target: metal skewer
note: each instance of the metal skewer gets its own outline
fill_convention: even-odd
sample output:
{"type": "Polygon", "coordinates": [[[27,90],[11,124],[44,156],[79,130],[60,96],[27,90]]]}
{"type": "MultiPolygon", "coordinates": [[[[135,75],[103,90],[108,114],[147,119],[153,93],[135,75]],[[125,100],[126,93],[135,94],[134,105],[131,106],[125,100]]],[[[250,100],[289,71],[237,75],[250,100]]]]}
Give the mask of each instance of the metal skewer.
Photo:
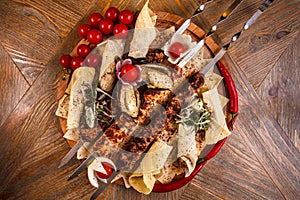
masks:
{"type": "Polygon", "coordinates": [[[83,141],[80,139],[72,148],[63,158],[60,163],[58,167],[59,168],[60,168],[70,161],[70,160],[77,152],[80,148],[81,147],[83,146],[83,141]]]}
{"type": "Polygon", "coordinates": [[[82,164],[78,167],[68,179],[68,181],[76,177],[83,171],[87,168],[87,166],[91,164],[95,159],[95,158],[100,156],[99,155],[97,152],[93,152],[82,164]]]}
{"type": "MultiPolygon", "coordinates": [[[[94,200],[103,192],[105,188],[107,188],[110,184],[120,172],[121,171],[114,171],[111,175],[107,180],[107,183],[102,183],[100,187],[98,187],[91,197],[90,200],[94,200]]],[[[155,141],[154,139],[148,146],[147,148],[140,158],[135,162],[132,168],[132,171],[134,171],[139,167],[140,163],[152,145],[155,141]]],[[[117,168],[119,168],[118,166],[117,168]]]]}
{"type": "Polygon", "coordinates": [[[61,161],[61,162],[58,167],[59,168],[60,168],[66,164],[68,163],[81,147],[85,145],[86,150],[87,149],[90,149],[103,133],[102,129],[100,127],[96,121],[96,128],[94,128],[95,133],[92,133],[96,135],[96,137],[89,141],[85,141],[81,139],[75,144],[63,158],[61,161]]]}
{"type": "MultiPolygon", "coordinates": [[[[68,179],[68,181],[76,177],[88,167],[97,157],[101,157],[101,155],[96,151],[91,154],[80,166],[76,168],[72,174],[68,179]]],[[[107,181],[109,183],[102,183],[100,187],[96,190],[91,199],[94,199],[102,193],[102,192],[111,182],[119,173],[119,171],[115,171],[110,177],[107,181]]],[[[148,146],[141,156],[134,164],[131,170],[135,171],[138,167],[145,154],[149,149],[155,140],[155,138],[148,146]]],[[[143,130],[143,126],[137,125],[130,130],[131,133],[127,133],[132,137],[134,137],[140,134],[141,133],[139,132],[143,130]]],[[[113,159],[111,156],[111,158],[117,167],[118,170],[123,167],[119,165],[117,161],[118,160],[120,155],[121,155],[120,152],[116,152],[115,156],[113,159]]],[[[151,112],[150,116],[154,116],[151,114],[155,113],[160,112],[160,108],[159,103],[151,112]]],[[[129,140],[125,140],[119,145],[124,145],[129,140]]],[[[95,144],[95,143],[96,142],[92,143],[95,144]]]]}
{"type": "MultiPolygon", "coordinates": [[[[273,1],[274,0],[266,0],[254,15],[247,21],[242,30],[237,33],[233,35],[232,40],[227,44],[222,47],[222,48],[216,55],[212,60],[204,69],[202,72],[206,72],[204,74],[224,55],[231,44],[232,42],[236,41],[243,31],[248,29],[261,14],[273,1]]],[[[197,47],[197,51],[193,49],[189,53],[184,59],[186,58],[184,66],[198,51],[204,44],[206,38],[213,34],[216,29],[218,24],[227,18],[227,17],[242,0],[236,0],[231,5],[223,14],[218,22],[213,26],[211,28],[210,32],[199,42],[197,47]],[[224,13],[227,12],[226,16],[224,13]],[[190,54],[189,58],[187,56],[190,54]]],[[[75,170],[74,174],[71,175],[68,180],[69,180],[75,177],[82,171],[93,161],[95,157],[99,156],[96,152],[92,154],[75,170]]],[[[184,22],[184,23],[176,32],[180,29],[179,33],[180,32],[184,32],[191,22],[191,18],[196,14],[203,12],[205,5],[201,11],[201,5],[195,12],[192,17],[184,22]]],[[[96,199],[109,184],[102,184],[95,192],[91,198],[92,199],[96,199]]],[[[119,172],[115,171],[114,171],[110,178],[108,179],[108,183],[110,183],[113,179],[119,172]]],[[[211,0],[207,2],[206,1],[205,6],[208,2],[212,1],[211,0]]],[[[71,155],[70,151],[66,156],[70,153],[71,155]]],[[[74,152],[76,153],[75,149],[74,152]]],[[[64,158],[62,161],[63,162],[64,158]]]]}
{"type": "Polygon", "coordinates": [[[203,46],[205,44],[205,40],[210,36],[217,30],[217,26],[225,20],[239,4],[242,0],[235,0],[227,9],[221,16],[219,20],[216,24],[211,27],[210,31],[206,34],[202,40],[201,40],[191,49],[189,51],[178,64],[179,67],[182,68],[186,65],[203,46]]]}
{"type": "Polygon", "coordinates": [[[193,18],[201,13],[205,10],[206,5],[212,2],[212,0],[209,0],[199,6],[194,12],[190,18],[186,20],[185,21],[177,30],[174,34],[174,35],[177,34],[181,34],[188,28],[191,23],[192,19],[193,18]]]}
{"type": "Polygon", "coordinates": [[[113,172],[109,178],[106,180],[109,182],[106,184],[104,183],[98,188],[97,189],[93,194],[90,199],[90,200],[94,200],[107,188],[109,184],[107,184],[112,182],[111,181],[120,173],[117,171],[113,171],[113,172]]]}
{"type": "Polygon", "coordinates": [[[233,35],[230,42],[224,45],[221,49],[215,56],[204,68],[201,72],[201,73],[206,74],[210,69],[212,67],[219,61],[226,52],[233,42],[235,42],[240,36],[243,32],[243,31],[248,29],[263,12],[264,11],[268,8],[273,1],[274,0],[266,0],[252,16],[245,24],[243,27],[243,29],[233,35]]]}

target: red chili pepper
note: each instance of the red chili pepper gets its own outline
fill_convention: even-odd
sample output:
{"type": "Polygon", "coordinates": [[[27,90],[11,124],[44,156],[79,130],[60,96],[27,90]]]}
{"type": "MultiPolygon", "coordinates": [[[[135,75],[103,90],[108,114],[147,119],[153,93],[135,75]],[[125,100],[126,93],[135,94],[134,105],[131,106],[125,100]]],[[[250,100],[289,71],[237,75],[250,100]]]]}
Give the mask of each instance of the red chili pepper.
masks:
{"type": "Polygon", "coordinates": [[[227,138],[227,137],[217,142],[210,151],[205,157],[206,160],[209,160],[216,155],[224,144],[227,138]]]}
{"type": "MultiPolygon", "coordinates": [[[[207,162],[209,160],[216,155],[224,144],[227,138],[224,138],[216,143],[206,156],[198,160],[196,167],[190,176],[184,178],[179,180],[173,181],[171,183],[165,184],[155,184],[153,190],[155,192],[168,192],[179,188],[183,186],[193,179],[196,175],[203,167],[207,162]]],[[[226,83],[229,95],[230,101],[230,106],[229,111],[232,115],[232,119],[228,122],[228,126],[229,130],[232,130],[232,128],[238,114],[238,97],[235,85],[231,76],[225,66],[219,60],[218,65],[220,72],[224,78],[225,83],[226,83]]]]}
{"type": "Polygon", "coordinates": [[[229,123],[229,129],[232,129],[234,123],[238,114],[238,96],[236,88],[233,80],[230,74],[222,62],[219,61],[218,63],[218,67],[220,72],[224,78],[225,83],[226,83],[229,95],[230,100],[230,104],[229,111],[231,113],[232,117],[231,121],[229,123]]]}

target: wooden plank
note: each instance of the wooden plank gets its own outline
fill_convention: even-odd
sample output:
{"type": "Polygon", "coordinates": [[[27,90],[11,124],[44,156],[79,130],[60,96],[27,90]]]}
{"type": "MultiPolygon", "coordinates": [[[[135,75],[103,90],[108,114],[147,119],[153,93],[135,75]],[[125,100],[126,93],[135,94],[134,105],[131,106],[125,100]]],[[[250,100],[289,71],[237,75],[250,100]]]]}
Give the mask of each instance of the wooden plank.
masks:
{"type": "MultiPolygon", "coordinates": [[[[73,159],[69,165],[59,171],[56,167],[64,154],[69,148],[55,127],[58,123],[54,121],[55,100],[56,94],[53,84],[57,80],[59,72],[59,66],[58,59],[63,52],[69,52],[77,40],[76,29],[84,20],[78,23],[78,18],[71,27],[72,31],[69,35],[61,38],[61,43],[48,59],[50,60],[49,67],[41,69],[39,77],[33,84],[28,93],[0,128],[1,133],[0,137],[1,165],[0,173],[1,199],[87,199],[93,190],[89,184],[85,172],[77,178],[67,183],[66,178],[80,163],[73,159]]],[[[222,190],[227,198],[231,199],[230,194],[238,194],[238,187],[234,181],[241,180],[240,189],[246,193],[258,198],[267,197],[280,197],[279,190],[286,199],[299,199],[299,155],[282,130],[264,106],[249,83],[244,73],[234,65],[233,69],[235,80],[239,82],[238,89],[240,93],[241,111],[235,130],[240,136],[234,142],[244,141],[248,150],[235,143],[230,146],[230,139],[218,156],[229,158],[227,154],[234,155],[236,159],[223,161],[226,167],[238,170],[225,171],[224,176],[227,186],[222,183],[213,172],[217,167],[218,173],[224,172],[219,169],[222,164],[221,158],[217,157],[211,161],[207,165],[196,178],[195,181],[205,180],[209,177],[215,177],[212,182],[221,184],[220,188],[228,188],[228,190],[222,190]],[[254,183],[248,187],[244,186],[249,176],[254,183]],[[240,174],[246,171],[247,177],[243,178],[240,174]],[[250,163],[254,161],[261,163],[262,168],[256,163],[250,163]],[[251,174],[255,175],[259,174],[259,177],[251,177],[251,174]],[[265,188],[268,195],[262,194],[265,188]],[[249,157],[251,151],[255,158],[249,157]],[[269,176],[269,180],[265,175],[265,171],[269,176]],[[270,191],[273,187],[275,185],[274,191],[270,191]],[[238,164],[236,168],[233,163],[238,164]],[[257,182],[261,180],[263,184],[257,182]]],[[[119,199],[124,197],[128,199],[196,199],[200,197],[207,199],[222,198],[212,193],[209,185],[204,187],[193,182],[190,187],[181,198],[180,194],[184,191],[180,191],[164,194],[152,194],[148,196],[138,194],[132,189],[128,190],[119,185],[111,185],[99,199],[119,199]],[[203,190],[198,190],[200,186],[203,190]]],[[[16,40],[7,40],[1,36],[5,42],[5,48],[16,59],[19,52],[25,53],[37,45],[26,44],[32,40],[26,38],[16,40]]],[[[177,1],[173,3],[169,1],[162,1],[161,5],[151,4],[154,8],[160,8],[176,12],[174,13],[186,16],[191,11],[186,3],[196,5],[196,1],[177,1]],[[178,9],[179,4],[185,7],[186,11],[181,12],[182,8],[178,9]]],[[[142,1],[110,1],[105,3],[98,1],[94,4],[90,5],[92,9],[86,12],[99,9],[103,11],[110,5],[135,7],[135,3],[141,5],[142,1]]],[[[34,55],[20,54],[20,57],[25,56],[31,62],[36,62],[32,65],[38,70],[38,63],[47,63],[46,59],[42,62],[34,55]]],[[[249,52],[243,50],[246,45],[242,44],[234,55],[238,58],[249,52]]],[[[62,6],[71,7],[76,3],[80,4],[85,2],[69,1],[62,6]]],[[[49,2],[32,2],[39,8],[38,4],[45,5],[49,2]]],[[[64,22],[60,22],[62,26],[68,26],[67,16],[64,22]]],[[[32,32],[38,40],[39,31],[32,32]]],[[[7,1],[1,1],[0,11],[3,4],[7,5],[7,1]]],[[[81,13],[84,19],[88,18],[86,13],[81,13]]],[[[283,9],[285,5],[279,1],[274,1],[280,4],[283,9]]],[[[13,20],[19,20],[17,15],[13,15],[13,20]]],[[[267,51],[261,51],[264,55],[268,55],[267,51]]],[[[76,13],[76,4],[72,11],[76,13]]],[[[38,47],[41,51],[45,51],[42,47],[38,47]]],[[[259,26],[264,26],[263,22],[259,26]]],[[[12,33],[12,37],[17,35],[12,33]]],[[[297,37],[292,34],[292,38],[297,37]]],[[[54,11],[50,10],[45,13],[54,11]]],[[[33,44],[37,43],[36,39],[33,44]]]]}
{"type": "Polygon", "coordinates": [[[83,1],[69,1],[63,4],[57,1],[47,1],[43,2],[35,1],[0,1],[0,16],[1,20],[0,27],[0,40],[22,72],[27,81],[31,84],[33,83],[49,61],[51,57],[55,54],[57,49],[61,46],[63,40],[69,33],[85,13],[89,7],[92,0],[87,0],[83,1]]]}
{"type": "MultiPolygon", "coordinates": [[[[1,156],[1,165],[4,167],[0,169],[0,174],[7,176],[2,176],[0,180],[1,184],[1,189],[7,185],[10,178],[16,171],[20,164],[24,159],[24,154],[30,150],[37,139],[47,127],[47,122],[50,116],[54,113],[49,111],[53,110],[56,106],[55,105],[55,100],[52,100],[56,93],[54,89],[49,86],[45,86],[41,80],[40,82],[35,90],[30,89],[27,94],[23,97],[21,101],[0,128],[0,132],[8,134],[1,134],[0,136],[1,146],[0,144],[1,156]],[[45,88],[42,90],[39,88],[45,88]]],[[[48,78],[51,80],[51,75],[49,75],[44,79],[48,78]]],[[[55,77],[55,73],[54,75],[52,77],[55,77]]]]}
{"type": "Polygon", "coordinates": [[[266,108],[264,103],[256,93],[244,74],[236,64],[231,64],[231,73],[236,84],[239,95],[240,112],[239,119],[236,124],[236,128],[251,150],[266,171],[269,175],[271,179],[286,199],[300,199],[300,194],[299,190],[300,186],[300,153],[290,141],[287,137],[284,132],[266,108]]]}
{"type": "MultiPolygon", "coordinates": [[[[214,0],[214,1],[208,4],[205,9],[205,12],[203,12],[202,17],[204,17],[208,24],[208,25],[212,26],[216,23],[218,22],[224,11],[226,11],[229,6],[231,5],[234,0],[229,0],[225,1],[219,0],[214,0]]],[[[236,8],[238,9],[241,5],[243,3],[239,3],[241,4],[236,8]]],[[[232,20],[227,20],[230,21],[232,20]]]]}
{"type": "Polygon", "coordinates": [[[199,188],[199,186],[195,186],[193,183],[188,186],[188,187],[180,198],[180,199],[187,200],[194,200],[205,199],[214,200],[218,200],[225,199],[217,196],[208,191],[204,191],[204,189],[203,188],[199,188]]]}
{"type": "MultiPolygon", "coordinates": [[[[79,39],[77,32],[78,25],[86,22],[86,18],[83,18],[72,31],[68,37],[61,46],[61,47],[51,59],[50,63],[48,63],[48,67],[41,73],[39,77],[30,88],[26,95],[14,110],[11,115],[0,128],[1,133],[11,133],[9,138],[4,134],[0,134],[0,151],[2,152],[0,161],[1,165],[0,174],[1,174],[0,183],[0,191],[4,190],[12,184],[11,180],[18,179],[18,170],[21,163],[26,161],[28,158],[23,156],[32,150],[34,144],[39,142],[41,134],[48,128],[49,119],[54,116],[54,111],[57,107],[56,96],[56,83],[59,77],[60,73],[59,59],[63,52],[70,52],[79,39]],[[14,120],[17,116],[18,120],[14,120]]],[[[95,8],[100,8],[104,5],[97,1],[97,2],[92,9],[87,12],[89,13],[95,10],[95,8]]],[[[81,195],[92,192],[83,188],[81,195]]],[[[41,178],[36,176],[35,176],[33,180],[41,178]]],[[[78,194],[78,189],[81,189],[80,185],[76,191],[78,194]]],[[[31,185],[31,180],[26,183],[31,185]]],[[[10,196],[15,192],[14,189],[10,196]]],[[[84,179],[88,181],[85,176],[84,179]]],[[[8,191],[12,191],[9,188],[8,191]]],[[[44,190],[45,193],[48,190],[44,190]]]]}
{"type": "Polygon", "coordinates": [[[86,14],[80,10],[85,9],[92,5],[88,3],[81,5],[82,2],[76,6],[74,1],[69,1],[64,4],[57,2],[53,4],[56,8],[48,12],[49,1],[41,5],[37,2],[29,2],[33,5],[11,2],[1,1],[1,14],[3,14],[3,22],[0,26],[8,25],[7,30],[2,31],[0,37],[4,44],[19,52],[25,52],[26,56],[39,61],[47,63],[51,57],[52,62],[41,73],[39,77],[33,84],[27,93],[0,128],[1,132],[9,134],[10,138],[5,134],[0,134],[0,149],[2,153],[0,162],[2,166],[0,170],[1,177],[0,180],[0,191],[4,190],[10,183],[10,182],[17,174],[17,170],[21,163],[28,158],[23,156],[32,149],[34,144],[38,141],[40,136],[47,128],[49,117],[53,116],[56,108],[56,83],[59,77],[60,71],[59,59],[63,52],[69,52],[78,39],[77,30],[72,27],[77,23],[81,16],[86,14]],[[53,43],[51,37],[53,37],[55,42],[58,37],[54,29],[44,30],[50,34],[41,35],[42,31],[41,32],[34,27],[30,27],[31,29],[24,28],[23,26],[16,30],[16,26],[11,26],[15,20],[21,23],[23,21],[31,25],[35,23],[39,24],[43,24],[36,15],[52,24],[60,23],[64,25],[62,30],[66,30],[65,35],[72,30],[67,42],[65,39],[59,44],[54,43],[55,50],[52,47],[53,43]],[[48,17],[47,12],[52,13],[53,17],[50,18],[57,21],[47,21],[48,17]],[[44,38],[49,36],[49,43],[42,42],[44,38]],[[4,35],[8,30],[16,35],[4,35]],[[21,37],[16,33],[20,31],[21,37]],[[74,11],[79,12],[75,15],[74,11]],[[31,34],[32,37],[26,37],[31,34]],[[59,21],[60,16],[62,21],[59,21]],[[56,53],[55,57],[52,56],[56,53]]]}
{"type": "Polygon", "coordinates": [[[69,148],[60,134],[55,122],[57,119],[52,115],[51,119],[49,122],[47,130],[40,135],[39,139],[32,144],[33,148],[32,150],[28,152],[23,156],[27,158],[23,162],[19,163],[16,174],[12,180],[10,185],[2,192],[0,198],[9,197],[15,199],[55,199],[62,198],[69,195],[70,191],[77,192],[84,190],[88,192],[93,192],[86,178],[81,176],[81,177],[72,181],[68,182],[67,178],[71,170],[74,170],[76,166],[80,163],[74,159],[67,168],[58,169],[59,160],[63,157],[65,151],[69,148]]]}
{"type": "Polygon", "coordinates": [[[242,137],[239,130],[235,128],[232,134],[228,138],[224,146],[218,154],[211,160],[207,164],[192,181],[192,183],[186,190],[183,195],[184,196],[191,199],[196,199],[194,196],[198,194],[197,199],[215,199],[283,199],[282,195],[276,187],[265,170],[249,147],[250,145],[242,137]],[[195,195],[189,195],[194,193],[195,195]]]}
{"type": "MultiPolygon", "coordinates": [[[[216,32],[215,32],[221,40],[223,44],[227,44],[231,39],[232,35],[236,33],[241,30],[246,22],[256,11],[259,7],[264,1],[265,0],[243,0],[236,8],[228,17],[228,18],[220,23],[216,32]]],[[[209,21],[209,18],[205,18],[208,19],[209,21]]]]}
{"type": "MultiPolygon", "coordinates": [[[[47,129],[39,138],[34,145],[33,149],[25,154],[26,160],[20,164],[17,171],[17,175],[11,180],[11,184],[1,193],[0,198],[27,199],[38,199],[39,197],[43,197],[43,199],[86,199],[91,196],[95,188],[92,187],[88,181],[86,172],[84,172],[74,179],[70,181],[66,181],[71,172],[81,163],[75,159],[74,159],[66,166],[58,170],[58,165],[65,152],[69,150],[69,147],[66,142],[61,136],[60,129],[55,116],[53,116],[49,121],[49,125],[47,129]]],[[[137,198],[142,200],[153,199],[179,199],[180,194],[184,191],[184,188],[170,193],[153,193],[146,196],[139,193],[132,189],[126,189],[124,186],[112,184],[101,195],[99,199],[120,199],[120,197],[127,199],[137,198]]]]}
{"type": "Polygon", "coordinates": [[[257,90],[257,93],[266,104],[272,114],[286,133],[289,138],[300,152],[300,127],[298,122],[300,121],[300,92],[298,88],[300,84],[300,70],[299,66],[300,60],[300,53],[299,46],[300,46],[299,31],[293,42],[288,46],[286,50],[277,61],[274,67],[260,86],[257,90]]]}
{"type": "Polygon", "coordinates": [[[0,119],[0,126],[3,124],[6,119],[10,114],[29,87],[29,85],[26,81],[17,67],[14,63],[9,55],[1,44],[0,42],[0,78],[1,82],[0,87],[0,103],[1,101],[0,108],[1,112],[0,119]]]}
{"type": "Polygon", "coordinates": [[[272,9],[266,10],[253,26],[241,36],[239,42],[233,44],[229,52],[232,57],[238,64],[245,73],[248,79],[256,90],[274,66],[275,62],[279,59],[280,55],[284,52],[288,44],[292,42],[297,35],[300,25],[300,20],[299,18],[300,12],[299,8],[300,2],[296,0],[290,0],[286,1],[276,1],[271,6],[272,9]],[[255,66],[259,66],[254,70],[255,66]],[[265,53],[267,50],[268,54],[265,53]]]}

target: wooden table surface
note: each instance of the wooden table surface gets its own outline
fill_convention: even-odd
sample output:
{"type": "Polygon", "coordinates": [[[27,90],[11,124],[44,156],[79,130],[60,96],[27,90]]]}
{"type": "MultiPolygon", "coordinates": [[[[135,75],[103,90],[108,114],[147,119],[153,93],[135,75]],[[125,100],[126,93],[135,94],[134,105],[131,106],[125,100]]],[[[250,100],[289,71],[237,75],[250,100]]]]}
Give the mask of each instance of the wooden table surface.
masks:
{"type": "MultiPolygon", "coordinates": [[[[239,95],[240,113],[233,132],[217,156],[212,159],[188,185],[176,191],[168,193],[153,193],[146,196],[113,183],[98,199],[284,199],[295,200],[300,199],[300,84],[300,39],[299,35],[300,15],[300,0],[275,0],[268,10],[264,12],[250,29],[244,32],[239,41],[233,44],[226,56],[230,63],[230,71],[236,84],[239,95]]],[[[95,10],[103,14],[110,5],[123,9],[137,10],[141,8],[145,1],[113,0],[108,1],[92,0],[66,0],[62,1],[52,0],[41,1],[37,0],[0,0],[0,111],[0,199],[88,199],[94,190],[89,183],[85,172],[68,183],[67,178],[80,162],[74,158],[65,167],[58,169],[59,162],[70,148],[62,136],[58,120],[54,113],[57,107],[56,96],[56,86],[60,71],[59,58],[62,54],[70,52],[79,37],[76,32],[79,25],[87,22],[87,16],[95,10]]],[[[218,37],[223,44],[229,41],[232,34],[241,28],[246,21],[265,0],[244,0],[227,20],[219,26],[218,37]]],[[[154,10],[172,13],[185,18],[189,17],[200,2],[191,0],[165,0],[157,1],[151,0],[150,7],[154,10]]],[[[216,0],[206,8],[204,14],[195,19],[195,23],[202,27],[214,24],[232,0],[216,0]]]]}

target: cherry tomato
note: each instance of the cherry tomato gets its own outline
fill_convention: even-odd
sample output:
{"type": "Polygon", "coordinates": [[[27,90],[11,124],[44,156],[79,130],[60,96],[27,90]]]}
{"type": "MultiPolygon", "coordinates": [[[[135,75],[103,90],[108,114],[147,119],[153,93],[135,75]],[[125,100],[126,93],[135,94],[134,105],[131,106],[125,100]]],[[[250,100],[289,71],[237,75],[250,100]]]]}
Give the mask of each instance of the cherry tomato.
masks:
{"type": "Polygon", "coordinates": [[[134,18],[134,17],[133,13],[128,10],[124,10],[120,12],[118,18],[121,23],[128,25],[132,23],[134,18]]]}
{"type": "Polygon", "coordinates": [[[97,28],[99,23],[103,18],[103,16],[99,13],[92,13],[89,17],[89,21],[90,25],[97,28]]]}
{"type": "Polygon", "coordinates": [[[62,67],[67,68],[71,67],[70,66],[70,64],[72,57],[69,55],[63,55],[62,57],[61,55],[60,62],[62,66],[62,67]]]}
{"type": "Polygon", "coordinates": [[[184,52],[185,49],[184,48],[183,44],[179,42],[176,42],[172,44],[169,49],[169,53],[172,54],[170,55],[176,58],[180,56],[180,54],[184,52]]]}
{"type": "Polygon", "coordinates": [[[118,19],[119,10],[117,8],[113,7],[109,7],[106,12],[105,14],[106,18],[108,18],[114,21],[117,21],[118,19]]]}
{"type": "Polygon", "coordinates": [[[111,19],[107,18],[104,19],[99,22],[99,27],[100,31],[104,34],[109,34],[113,32],[114,23],[111,19]]]}
{"type": "Polygon", "coordinates": [[[115,26],[113,30],[114,36],[118,38],[119,39],[121,39],[126,38],[126,37],[128,33],[128,29],[126,25],[122,24],[119,24],[115,25],[115,26]]]}
{"type": "Polygon", "coordinates": [[[113,169],[109,164],[104,162],[103,164],[102,162],[102,164],[104,168],[107,173],[107,174],[102,173],[97,171],[95,171],[96,174],[99,178],[106,179],[110,177],[113,171],[113,169]]]}
{"type": "Polygon", "coordinates": [[[138,72],[137,68],[133,65],[129,64],[122,66],[121,72],[120,74],[122,79],[127,82],[132,82],[136,80],[138,76],[138,72]]]}
{"type": "Polygon", "coordinates": [[[98,55],[94,54],[89,54],[85,59],[85,64],[90,67],[94,67],[98,66],[99,62],[99,60],[100,60],[98,55]]]}
{"type": "Polygon", "coordinates": [[[87,35],[87,38],[90,43],[95,44],[99,44],[102,40],[102,35],[101,31],[97,30],[98,29],[94,29],[90,31],[89,31],[87,35]]]}
{"type": "Polygon", "coordinates": [[[83,24],[78,28],[78,32],[80,36],[80,37],[85,38],[87,37],[88,32],[92,30],[92,27],[88,24],[83,24]]]}
{"type": "Polygon", "coordinates": [[[74,70],[82,66],[84,59],[82,57],[78,56],[77,57],[73,57],[70,63],[71,68],[74,70]]]}
{"type": "Polygon", "coordinates": [[[77,47],[77,52],[78,56],[84,57],[88,55],[89,54],[91,49],[90,48],[89,46],[85,44],[82,44],[77,47]]]}

